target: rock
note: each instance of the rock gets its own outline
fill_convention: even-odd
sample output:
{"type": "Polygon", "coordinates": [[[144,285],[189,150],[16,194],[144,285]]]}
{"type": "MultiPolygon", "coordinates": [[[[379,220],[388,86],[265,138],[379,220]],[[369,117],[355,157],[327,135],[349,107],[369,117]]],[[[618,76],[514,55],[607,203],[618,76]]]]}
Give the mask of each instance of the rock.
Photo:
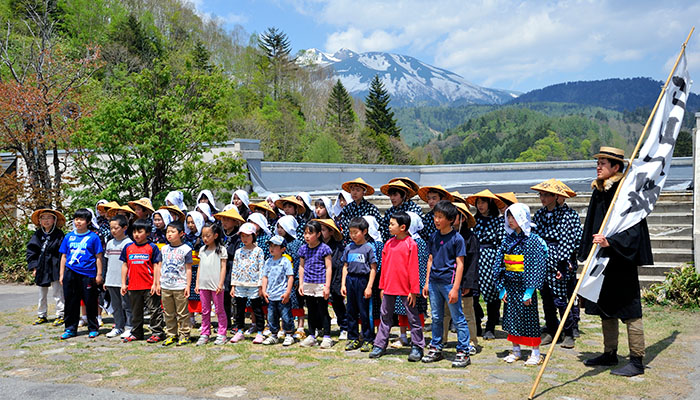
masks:
{"type": "Polygon", "coordinates": [[[101,347],[97,347],[93,349],[96,351],[103,352],[109,352],[119,350],[121,349],[114,347],[99,346],[101,347]]]}
{"type": "Polygon", "coordinates": [[[225,387],[218,390],[215,394],[215,396],[223,398],[236,398],[245,396],[247,393],[247,389],[243,387],[239,386],[232,386],[228,387],[225,387]]]}
{"type": "Polygon", "coordinates": [[[240,355],[236,354],[227,354],[229,355],[224,355],[220,357],[215,360],[217,362],[226,362],[234,360],[240,358],[240,355]]]}
{"type": "Polygon", "coordinates": [[[73,359],[73,356],[66,354],[60,354],[58,355],[54,355],[47,357],[47,360],[52,361],[68,361],[73,359]]]}
{"type": "Polygon", "coordinates": [[[298,363],[296,366],[297,369],[306,369],[318,366],[320,364],[317,362],[307,362],[303,363],[298,363]]]}
{"type": "Polygon", "coordinates": [[[13,358],[21,356],[28,353],[24,350],[2,350],[4,351],[0,351],[0,357],[4,357],[13,358]]]}
{"type": "Polygon", "coordinates": [[[98,374],[86,374],[80,378],[82,381],[90,383],[94,383],[99,382],[103,380],[102,376],[98,374]]]}
{"type": "Polygon", "coordinates": [[[249,360],[258,361],[263,360],[265,357],[263,355],[259,354],[252,354],[249,356],[249,360]]]}
{"type": "Polygon", "coordinates": [[[236,369],[240,367],[240,363],[230,363],[224,367],[224,370],[232,370],[236,369]]]}
{"type": "Polygon", "coordinates": [[[267,370],[269,371],[262,371],[262,374],[265,375],[269,376],[277,374],[276,373],[275,371],[271,371],[267,370]]]}
{"type": "Polygon", "coordinates": [[[138,379],[133,379],[126,382],[125,385],[131,387],[138,386],[146,382],[146,380],[136,378],[138,379]]]}
{"type": "Polygon", "coordinates": [[[110,374],[112,377],[116,377],[128,375],[129,373],[128,369],[122,368],[118,370],[113,372],[110,374]]]}
{"type": "Polygon", "coordinates": [[[498,389],[494,388],[490,388],[485,391],[485,394],[490,395],[494,395],[498,394],[498,389]]]}
{"type": "Polygon", "coordinates": [[[275,359],[271,361],[271,364],[282,366],[294,366],[298,363],[294,360],[292,359],[288,359],[284,358],[286,359],[275,359]]]}
{"type": "Polygon", "coordinates": [[[384,361],[385,360],[402,363],[407,361],[407,360],[403,358],[388,356],[390,357],[383,357],[384,361]]]}
{"type": "Polygon", "coordinates": [[[161,360],[169,360],[174,359],[176,358],[174,354],[167,354],[161,353],[163,354],[157,354],[153,356],[153,358],[161,360]]]}
{"type": "Polygon", "coordinates": [[[46,350],[40,353],[42,355],[50,355],[63,353],[66,351],[65,347],[61,347],[59,348],[48,350],[46,350]]]}
{"type": "Polygon", "coordinates": [[[204,355],[198,355],[193,357],[192,356],[191,361],[194,363],[198,363],[204,360],[204,355]]]}
{"type": "Polygon", "coordinates": [[[163,395],[164,394],[179,394],[184,393],[188,390],[186,388],[182,387],[167,387],[162,390],[163,395]]]}
{"type": "Polygon", "coordinates": [[[16,369],[5,372],[6,375],[13,376],[20,376],[18,377],[33,375],[36,371],[30,368],[18,368],[20,369],[16,369]]]}

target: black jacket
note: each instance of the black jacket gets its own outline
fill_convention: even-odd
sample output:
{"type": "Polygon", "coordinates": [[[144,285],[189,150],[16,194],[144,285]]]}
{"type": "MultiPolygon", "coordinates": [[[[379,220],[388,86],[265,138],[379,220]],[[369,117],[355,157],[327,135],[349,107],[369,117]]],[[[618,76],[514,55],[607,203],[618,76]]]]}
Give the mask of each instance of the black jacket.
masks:
{"type": "Polygon", "coordinates": [[[61,254],[59,251],[65,233],[56,227],[47,235],[42,228],[37,229],[27,245],[26,254],[27,265],[29,270],[36,270],[35,281],[36,285],[45,287],[50,286],[52,281],[58,281],[60,277],[60,266],[61,254]]]}

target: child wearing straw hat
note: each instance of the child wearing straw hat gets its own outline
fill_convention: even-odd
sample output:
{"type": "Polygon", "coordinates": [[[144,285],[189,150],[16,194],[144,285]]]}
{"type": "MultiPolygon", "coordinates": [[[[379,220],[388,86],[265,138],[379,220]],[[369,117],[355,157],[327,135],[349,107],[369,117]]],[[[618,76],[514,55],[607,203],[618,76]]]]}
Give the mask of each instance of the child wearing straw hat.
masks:
{"type": "Polygon", "coordinates": [[[112,237],[110,233],[110,224],[109,219],[107,216],[107,212],[110,208],[119,206],[118,202],[109,202],[105,199],[102,199],[97,202],[95,207],[97,220],[98,235],[102,239],[104,243],[108,242],[112,237]]]}
{"type": "Polygon", "coordinates": [[[398,178],[394,178],[388,183],[380,187],[381,192],[389,197],[392,205],[386,212],[380,223],[382,233],[385,238],[389,237],[388,227],[392,215],[396,212],[402,211],[406,212],[410,211],[422,216],[422,208],[419,206],[410,199],[416,195],[416,193],[413,188],[398,178]]]}
{"type": "Polygon", "coordinates": [[[152,218],[152,214],[156,211],[153,207],[149,198],[144,197],[137,200],[129,201],[128,204],[131,208],[135,214],[136,219],[145,219],[153,225],[152,218]]]}
{"type": "Polygon", "coordinates": [[[505,227],[506,234],[498,250],[497,258],[493,266],[496,279],[496,287],[499,292],[499,298],[505,303],[503,319],[503,328],[508,334],[508,340],[513,343],[513,351],[502,360],[510,364],[521,359],[521,345],[531,346],[534,350],[526,361],[525,366],[535,366],[544,362],[539,350],[541,332],[539,321],[536,290],[540,288],[544,282],[547,266],[547,245],[536,233],[532,232],[529,207],[521,203],[516,203],[507,208],[505,227]]]}
{"type": "Polygon", "coordinates": [[[433,210],[435,206],[439,201],[444,200],[453,201],[453,195],[440,185],[436,185],[434,186],[427,186],[421,187],[418,191],[419,197],[428,204],[430,211],[425,214],[422,219],[424,228],[421,232],[421,236],[427,244],[431,237],[436,231],[434,220],[434,214],[433,210]]]}
{"type": "Polygon", "coordinates": [[[308,221],[304,217],[306,209],[302,200],[297,199],[295,196],[286,196],[275,201],[275,205],[284,212],[284,215],[294,217],[296,224],[296,228],[295,237],[299,238],[302,237],[305,225],[308,221]]]}
{"type": "Polygon", "coordinates": [[[359,177],[353,180],[342,183],[342,189],[349,192],[353,201],[345,206],[341,215],[341,224],[340,229],[344,236],[344,241],[347,245],[351,240],[349,236],[349,228],[350,222],[354,217],[372,216],[378,221],[383,220],[377,207],[367,201],[364,197],[371,195],[375,192],[374,188],[359,177]]]}
{"type": "Polygon", "coordinates": [[[33,276],[36,284],[39,288],[39,299],[37,309],[37,319],[33,322],[36,325],[48,322],[47,316],[48,310],[47,300],[49,289],[51,289],[53,298],[56,305],[56,317],[53,322],[53,326],[61,326],[64,321],[64,296],[63,289],[59,281],[61,254],[59,250],[65,233],[60,229],[65,225],[65,217],[59,211],[47,208],[35,210],[31,217],[32,222],[37,228],[27,245],[26,252],[27,265],[33,276]]]}
{"type": "MultiPolygon", "coordinates": [[[[467,198],[467,203],[476,207],[475,224],[473,231],[480,243],[478,276],[479,282],[479,291],[487,306],[487,320],[483,335],[484,340],[495,340],[495,328],[499,321],[501,302],[495,289],[493,265],[497,260],[497,250],[501,243],[504,233],[504,217],[499,215],[499,209],[504,206],[503,202],[489,190],[487,189],[467,198]]],[[[480,325],[480,321],[477,325],[477,331],[480,325]]]]}
{"type": "MultiPolygon", "coordinates": [[[[533,216],[534,230],[547,244],[549,249],[547,262],[548,266],[545,282],[540,292],[542,299],[545,322],[545,326],[541,345],[547,345],[551,343],[559,324],[558,311],[563,317],[569,299],[567,295],[568,281],[572,278],[573,266],[570,262],[574,250],[572,241],[563,240],[567,230],[572,230],[576,228],[566,225],[567,220],[558,202],[558,197],[569,197],[561,185],[555,179],[549,179],[530,188],[538,192],[542,206],[533,216]]],[[[575,340],[573,336],[573,316],[568,313],[563,330],[564,339],[560,346],[566,348],[574,348],[575,340]]]]}

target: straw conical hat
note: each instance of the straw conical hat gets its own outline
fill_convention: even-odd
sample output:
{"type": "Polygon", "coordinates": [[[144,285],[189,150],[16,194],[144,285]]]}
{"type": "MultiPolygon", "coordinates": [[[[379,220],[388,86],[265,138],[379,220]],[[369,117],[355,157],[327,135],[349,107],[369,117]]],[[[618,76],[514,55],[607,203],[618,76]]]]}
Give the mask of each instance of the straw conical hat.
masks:
{"type": "Polygon", "coordinates": [[[453,202],[457,202],[467,204],[466,201],[466,200],[458,191],[454,191],[450,193],[453,197],[453,202]]]}
{"type": "Polygon", "coordinates": [[[96,208],[101,212],[107,212],[107,211],[112,208],[119,207],[121,206],[115,201],[110,201],[110,202],[99,204],[96,208]]]}
{"type": "Polygon", "coordinates": [[[135,215],[135,212],[128,205],[124,205],[119,207],[110,208],[107,212],[108,217],[111,218],[115,216],[120,211],[125,211],[132,214],[133,215],[135,215]]]}
{"type": "Polygon", "coordinates": [[[496,196],[509,206],[518,202],[517,198],[514,192],[507,192],[503,193],[496,193],[495,196],[496,196]]]}
{"type": "Polygon", "coordinates": [[[403,191],[406,195],[406,200],[410,199],[416,194],[412,188],[400,180],[397,180],[381,186],[380,191],[384,194],[388,196],[389,194],[389,190],[393,188],[403,191]]]}
{"type": "Polygon", "coordinates": [[[351,181],[348,181],[342,184],[342,189],[348,192],[350,192],[350,187],[353,185],[359,185],[365,187],[365,195],[369,196],[373,194],[375,190],[372,186],[365,182],[362,178],[359,177],[351,181]]]}
{"type": "Polygon", "coordinates": [[[251,203],[249,206],[250,210],[254,212],[257,209],[259,209],[267,211],[271,213],[276,216],[277,214],[270,206],[267,202],[266,200],[256,203],[251,203]]]}
{"type": "Polygon", "coordinates": [[[170,212],[174,212],[178,216],[177,220],[182,221],[186,220],[185,219],[185,213],[176,206],[172,205],[174,206],[162,206],[158,209],[164,209],[169,211],[170,212]]]}
{"type": "Polygon", "coordinates": [[[423,201],[427,202],[427,192],[432,191],[442,193],[443,200],[453,201],[453,197],[452,194],[439,184],[434,186],[428,186],[420,187],[418,191],[418,195],[423,201]]]}
{"type": "Polygon", "coordinates": [[[150,211],[150,213],[154,213],[156,211],[155,210],[152,205],[150,199],[146,198],[142,198],[137,200],[128,202],[128,205],[133,209],[135,205],[138,205],[150,211]]]}
{"type": "Polygon", "coordinates": [[[576,195],[578,194],[565,184],[559,180],[557,180],[557,181],[567,194],[569,198],[572,198],[578,196],[576,195]]]}
{"type": "Polygon", "coordinates": [[[233,219],[240,222],[240,223],[244,223],[246,222],[242,217],[236,208],[237,207],[233,207],[225,211],[220,212],[214,215],[214,218],[219,219],[224,218],[224,217],[233,219]]]}
{"type": "Polygon", "coordinates": [[[531,187],[530,189],[535,190],[541,192],[545,192],[550,193],[568,198],[570,196],[566,192],[564,188],[558,183],[556,179],[550,179],[540,183],[536,185],[531,187]]]}
{"type": "Polygon", "coordinates": [[[407,177],[396,177],[398,178],[393,178],[388,182],[390,183],[398,181],[400,181],[407,185],[416,195],[420,187],[416,182],[407,177]]]}
{"type": "Polygon", "coordinates": [[[475,218],[471,212],[470,212],[466,203],[458,202],[454,202],[451,204],[455,205],[460,213],[467,218],[467,225],[469,228],[473,228],[476,224],[475,218]]]}
{"type": "Polygon", "coordinates": [[[282,210],[283,208],[283,204],[287,202],[295,204],[297,207],[297,211],[299,214],[303,214],[305,212],[306,208],[303,203],[303,202],[299,200],[294,196],[286,196],[275,201],[274,203],[276,207],[282,210]]]}
{"type": "Polygon", "coordinates": [[[469,196],[466,200],[469,205],[475,206],[477,198],[488,198],[493,200],[496,204],[497,208],[501,209],[505,207],[505,203],[488,189],[485,189],[473,195],[469,196]]]}
{"type": "Polygon", "coordinates": [[[60,228],[65,225],[66,219],[64,215],[60,212],[56,210],[47,208],[43,208],[37,210],[33,212],[31,216],[31,220],[34,225],[38,227],[40,226],[40,221],[39,221],[41,214],[48,213],[53,215],[56,219],[56,226],[60,228]]]}
{"type": "Polygon", "coordinates": [[[332,219],[315,219],[316,222],[317,220],[320,224],[324,225],[329,228],[333,232],[333,236],[336,241],[339,241],[343,239],[343,236],[341,232],[332,219]]]}

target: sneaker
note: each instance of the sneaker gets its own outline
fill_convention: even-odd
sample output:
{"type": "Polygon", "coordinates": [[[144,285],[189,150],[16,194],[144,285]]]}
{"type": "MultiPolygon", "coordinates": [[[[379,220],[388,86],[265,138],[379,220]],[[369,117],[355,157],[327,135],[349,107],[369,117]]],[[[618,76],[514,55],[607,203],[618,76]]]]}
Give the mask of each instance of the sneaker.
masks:
{"type": "Polygon", "coordinates": [[[553,340],[553,336],[548,333],[544,333],[541,338],[541,342],[540,345],[542,345],[542,346],[551,344],[553,340]]]}
{"type": "Polygon", "coordinates": [[[133,342],[138,340],[134,335],[130,335],[122,339],[122,342],[125,343],[133,342]]]}
{"type": "Polygon", "coordinates": [[[533,355],[532,353],[525,362],[524,365],[527,366],[535,366],[540,365],[544,362],[544,358],[541,354],[537,356],[533,355]]]}
{"type": "Polygon", "coordinates": [[[188,344],[191,342],[189,337],[181,337],[176,344],[176,346],[183,346],[188,344]]]}
{"type": "Polygon", "coordinates": [[[379,358],[382,356],[386,353],[386,350],[378,346],[373,346],[372,350],[369,355],[369,359],[370,358],[374,359],[379,358]]]}
{"type": "Polygon", "coordinates": [[[352,340],[348,342],[345,347],[345,351],[353,351],[359,349],[364,344],[357,340],[352,340]]]}
{"type": "Polygon", "coordinates": [[[368,341],[364,341],[360,349],[361,352],[369,352],[372,350],[373,346],[373,344],[372,343],[368,341]]]}
{"type": "Polygon", "coordinates": [[[168,336],[162,344],[163,347],[166,347],[175,344],[176,340],[176,337],[174,336],[168,336]]]}
{"type": "Polygon", "coordinates": [[[76,336],[76,332],[75,332],[71,330],[65,330],[65,331],[60,337],[61,340],[65,340],[76,336]]]}
{"type": "Polygon", "coordinates": [[[226,335],[217,335],[217,337],[215,341],[214,340],[214,345],[222,345],[226,343],[227,339],[226,335]]]}
{"type": "Polygon", "coordinates": [[[512,353],[510,353],[502,359],[505,362],[511,364],[521,359],[521,355],[517,355],[511,352],[512,353]]]}
{"type": "Polygon", "coordinates": [[[125,329],[125,330],[120,336],[122,339],[131,336],[131,329],[125,329]]]}
{"type": "Polygon", "coordinates": [[[294,338],[295,339],[300,341],[306,338],[306,334],[303,329],[304,328],[298,328],[295,332],[293,336],[294,338]]]}
{"type": "Polygon", "coordinates": [[[644,374],[644,368],[642,357],[635,357],[631,356],[628,364],[620,368],[612,370],[610,373],[613,375],[628,377],[631,377],[639,375],[644,374]]]}
{"type": "Polygon", "coordinates": [[[338,339],[340,341],[349,339],[348,338],[348,332],[344,330],[340,332],[338,339]]]}
{"type": "Polygon", "coordinates": [[[99,331],[90,331],[88,335],[89,338],[92,339],[93,339],[100,335],[99,331]]]}
{"type": "Polygon", "coordinates": [[[295,340],[293,336],[294,335],[288,334],[290,335],[286,335],[282,344],[284,346],[291,346],[293,343],[294,345],[295,340]]]}
{"type": "Polygon", "coordinates": [[[39,316],[33,323],[33,325],[38,325],[43,324],[48,322],[48,320],[46,316],[39,316]]]}
{"type": "Polygon", "coordinates": [[[405,337],[399,337],[398,339],[391,343],[390,347],[394,348],[395,349],[400,349],[404,347],[404,346],[408,346],[408,339],[405,337]]]}
{"type": "Polygon", "coordinates": [[[262,344],[265,338],[261,333],[257,333],[253,341],[253,344],[262,344]]]}
{"type": "Polygon", "coordinates": [[[238,330],[232,338],[231,337],[230,343],[237,343],[244,339],[244,335],[242,331],[240,330],[238,330]]]}
{"type": "Polygon", "coordinates": [[[316,346],[317,343],[315,337],[311,336],[307,336],[305,339],[300,342],[300,346],[303,347],[311,347],[316,346]]]}
{"type": "Polygon", "coordinates": [[[78,327],[82,327],[86,325],[87,325],[87,318],[85,317],[81,317],[78,324],[78,327]]]}
{"type": "Polygon", "coordinates": [[[575,340],[573,336],[565,336],[563,341],[560,346],[563,348],[572,349],[575,347],[575,340]]]}
{"type": "Polygon", "coordinates": [[[429,346],[428,354],[422,357],[421,361],[425,363],[430,363],[439,361],[443,359],[444,359],[444,357],[442,351],[436,348],[431,346],[430,348],[429,346]]]}
{"type": "Polygon", "coordinates": [[[98,316],[97,318],[98,322],[98,326],[101,327],[103,327],[104,324],[101,316],[98,316]]]}
{"type": "Polygon", "coordinates": [[[277,335],[270,335],[261,343],[264,345],[273,345],[279,343],[279,339],[278,339],[277,335]]]}
{"type": "Polygon", "coordinates": [[[255,326],[251,326],[248,330],[245,331],[245,334],[250,335],[252,335],[255,331],[255,326]]]}
{"type": "Polygon", "coordinates": [[[471,364],[471,361],[469,356],[466,352],[462,351],[458,351],[455,356],[454,360],[452,362],[452,367],[455,368],[463,368],[471,364]]]}
{"type": "Polygon", "coordinates": [[[580,336],[580,332],[578,328],[573,328],[573,337],[575,338],[579,338],[580,336]]]}
{"type": "Polygon", "coordinates": [[[199,335],[199,339],[197,339],[197,343],[193,344],[196,346],[203,346],[208,343],[209,343],[209,336],[205,335],[199,335]]]}
{"type": "Polygon", "coordinates": [[[468,352],[470,356],[478,354],[477,353],[477,347],[472,344],[470,344],[469,347],[469,352],[468,352]]]}
{"type": "Polygon", "coordinates": [[[53,326],[59,326],[64,324],[65,322],[64,318],[61,316],[57,317],[56,317],[52,323],[53,326]]]}
{"type": "Polygon", "coordinates": [[[277,334],[277,338],[280,339],[284,339],[286,335],[285,332],[286,331],[280,330],[277,334]]]}
{"type": "Polygon", "coordinates": [[[486,340],[495,340],[495,335],[493,331],[485,331],[483,335],[483,339],[486,340]]]}
{"type": "Polygon", "coordinates": [[[123,332],[122,330],[117,328],[113,328],[111,331],[106,334],[106,337],[109,338],[113,338],[122,334],[123,332]]]}
{"type": "Polygon", "coordinates": [[[270,327],[266,327],[263,332],[262,335],[267,337],[268,336],[272,333],[271,332],[269,328],[270,327]]]}
{"type": "Polygon", "coordinates": [[[146,340],[148,344],[149,343],[156,343],[163,340],[163,338],[157,335],[152,335],[146,340]]]}
{"type": "Polygon", "coordinates": [[[423,356],[423,349],[419,347],[414,345],[412,348],[410,353],[408,357],[408,361],[411,362],[417,362],[421,360],[423,356]]]}
{"type": "Polygon", "coordinates": [[[333,345],[333,340],[329,337],[324,337],[321,342],[320,347],[320,348],[325,349],[330,349],[333,345]]]}

